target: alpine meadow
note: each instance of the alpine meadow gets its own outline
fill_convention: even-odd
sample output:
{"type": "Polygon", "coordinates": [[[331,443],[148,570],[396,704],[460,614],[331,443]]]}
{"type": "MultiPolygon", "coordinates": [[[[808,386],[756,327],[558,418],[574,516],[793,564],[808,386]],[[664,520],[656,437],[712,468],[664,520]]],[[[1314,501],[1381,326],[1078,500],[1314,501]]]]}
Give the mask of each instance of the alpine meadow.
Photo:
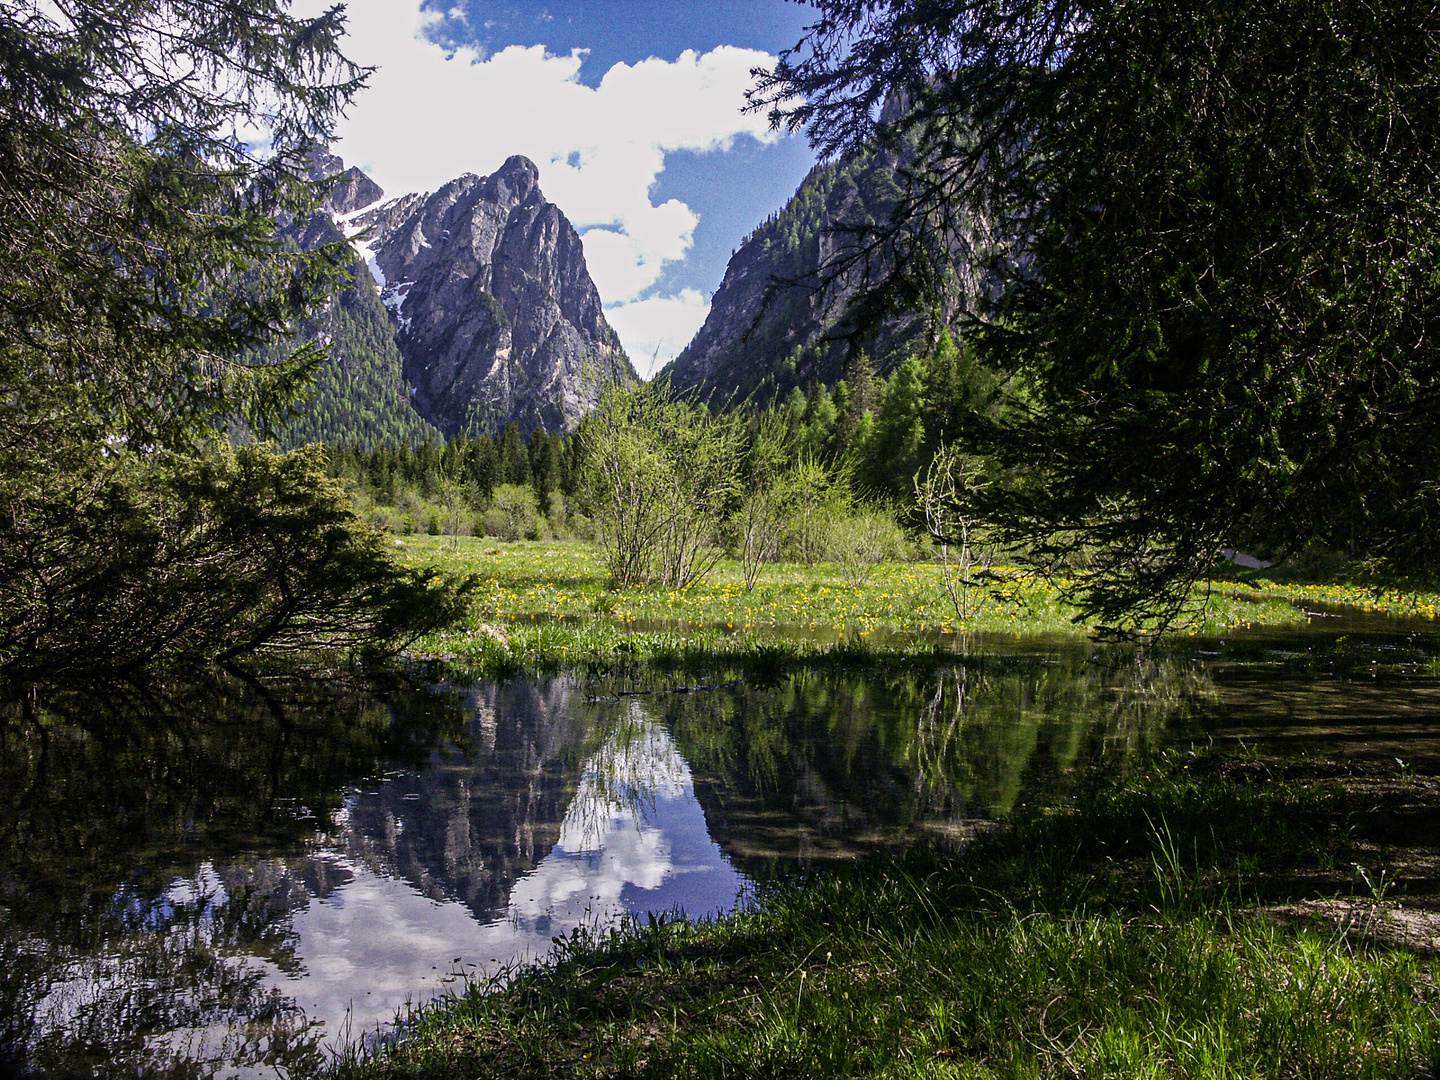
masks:
{"type": "Polygon", "coordinates": [[[862,1077],[1423,1080],[1440,1072],[1440,162],[1440,9],[1406,0],[762,0],[609,5],[410,0],[0,0],[0,980],[0,1074],[18,1077],[862,1077]]]}

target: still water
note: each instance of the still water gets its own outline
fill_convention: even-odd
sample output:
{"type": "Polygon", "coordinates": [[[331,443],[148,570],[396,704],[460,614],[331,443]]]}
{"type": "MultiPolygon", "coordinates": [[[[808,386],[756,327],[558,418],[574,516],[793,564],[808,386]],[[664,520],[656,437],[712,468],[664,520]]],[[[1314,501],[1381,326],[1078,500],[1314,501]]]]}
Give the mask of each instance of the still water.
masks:
{"type": "Polygon", "coordinates": [[[547,953],[554,937],[655,911],[707,915],[730,909],[759,883],[922,842],[953,843],[1029,804],[1062,799],[1081,767],[1117,770],[1166,740],[1292,741],[1298,753],[1392,753],[1428,760],[1440,753],[1440,682],[1414,639],[1357,644],[1333,634],[1198,645],[1161,660],[1079,645],[1005,644],[879,671],[804,670],[769,676],[575,673],[460,686],[416,677],[332,679],[219,675],[192,684],[71,688],[7,706],[0,772],[0,1075],[268,1077],[324,1060],[337,1046],[390,1024],[400,1010],[547,953]]]}

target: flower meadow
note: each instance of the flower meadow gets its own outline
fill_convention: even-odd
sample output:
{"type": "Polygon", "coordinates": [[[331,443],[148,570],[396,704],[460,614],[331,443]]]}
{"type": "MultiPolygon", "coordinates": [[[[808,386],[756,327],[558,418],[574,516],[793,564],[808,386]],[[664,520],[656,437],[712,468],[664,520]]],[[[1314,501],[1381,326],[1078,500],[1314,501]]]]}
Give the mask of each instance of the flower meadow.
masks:
{"type": "MultiPolygon", "coordinates": [[[[977,616],[960,623],[942,585],[942,567],[930,562],[887,562],[875,567],[863,587],[853,586],[836,564],[773,563],[763,568],[752,591],[746,591],[739,563],[726,559],[691,589],[611,589],[597,547],[578,541],[527,541],[503,543],[491,539],[412,537],[397,542],[399,556],[409,564],[475,576],[479,583],[472,612],[461,627],[419,641],[416,656],[563,662],[595,657],[617,648],[646,656],[661,642],[704,649],[729,639],[728,652],[742,636],[746,642],[799,638],[817,647],[844,641],[882,648],[922,647],[947,635],[1084,636],[1092,632],[1062,596],[1065,583],[1019,566],[998,566],[977,616]]],[[[1436,598],[1378,594],[1357,585],[1293,583],[1261,579],[1215,583],[1197,598],[1194,616],[1179,633],[1217,635],[1242,627],[1293,625],[1306,622],[1305,605],[1331,605],[1433,618],[1436,598]]]]}

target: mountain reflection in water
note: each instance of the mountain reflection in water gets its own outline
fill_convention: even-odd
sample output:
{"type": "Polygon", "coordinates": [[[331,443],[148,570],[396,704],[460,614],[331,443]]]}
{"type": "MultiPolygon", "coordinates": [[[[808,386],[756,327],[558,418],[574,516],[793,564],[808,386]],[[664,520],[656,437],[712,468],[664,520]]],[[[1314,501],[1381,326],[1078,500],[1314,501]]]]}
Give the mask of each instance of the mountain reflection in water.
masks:
{"type": "MultiPolygon", "coordinates": [[[[294,954],[306,972],[295,991],[311,1020],[324,1020],[328,1031],[372,1029],[393,1019],[399,1010],[467,977],[494,975],[518,961],[538,958],[549,952],[554,937],[613,924],[624,914],[681,909],[696,915],[714,914],[732,907],[744,883],[708,835],[688,769],[668,734],[651,721],[639,720],[634,729],[618,731],[581,764],[581,775],[547,852],[531,867],[522,859],[498,864],[520,872],[509,881],[508,901],[499,908],[467,902],[457,896],[489,897],[500,882],[484,873],[483,852],[501,847],[493,830],[482,840],[477,830],[495,819],[467,813],[458,798],[448,802],[459,811],[432,815],[423,798],[409,801],[409,814],[379,809],[418,777],[393,778],[374,793],[356,792],[336,817],[337,831],[308,861],[331,863],[331,880],[344,883],[293,916],[294,954]],[[427,868],[418,859],[443,837],[444,861],[427,868]]],[[[458,779],[451,793],[462,798],[470,784],[458,779]]],[[[507,833],[521,822],[505,817],[507,833]]],[[[511,850],[530,849],[528,840],[511,850]]]]}
{"type": "Polygon", "coordinates": [[[339,1043],[388,1023],[406,1006],[549,951],[552,938],[633,915],[681,909],[696,917],[728,910],[753,882],[920,841],[967,835],[977,821],[1059,793],[1077,763],[1123,763],[1204,690],[1195,666],[1126,660],[1100,664],[1082,650],[857,675],[816,670],[694,693],[631,693],[673,687],[664,679],[587,678],[571,674],[458,687],[389,679],[214,676],[186,685],[108,687],[39,695],[5,713],[0,862],[0,1070],[22,1075],[261,1076],[320,1061],[339,1043]]]}

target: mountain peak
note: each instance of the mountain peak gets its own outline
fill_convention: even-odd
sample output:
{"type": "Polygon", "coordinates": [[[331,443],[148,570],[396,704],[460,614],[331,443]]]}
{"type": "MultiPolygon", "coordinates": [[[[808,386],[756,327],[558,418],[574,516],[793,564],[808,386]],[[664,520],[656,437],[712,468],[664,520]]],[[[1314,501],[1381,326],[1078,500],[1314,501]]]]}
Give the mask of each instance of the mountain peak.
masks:
{"type": "Polygon", "coordinates": [[[596,404],[602,387],[612,381],[632,382],[636,376],[613,329],[606,323],[599,295],[585,265],[581,239],[559,208],[543,199],[534,162],[521,155],[511,156],[487,178],[467,172],[430,193],[405,195],[385,202],[379,185],[326,150],[310,162],[316,178],[336,178],[315,242],[364,229],[362,253],[388,315],[413,409],[446,435],[501,429],[513,419],[524,429],[572,430],[596,404]]]}
{"type": "Polygon", "coordinates": [[[518,204],[524,202],[533,191],[538,191],[538,168],[530,159],[522,155],[512,155],[487,180],[487,185],[493,188],[493,196],[495,202],[518,204]]]}
{"type": "Polygon", "coordinates": [[[431,194],[396,200],[357,221],[373,228],[368,245],[372,270],[392,319],[415,409],[446,434],[500,428],[515,419],[526,432],[538,425],[554,430],[572,430],[593,407],[605,382],[635,378],[617,336],[605,320],[599,295],[586,269],[581,239],[560,210],[541,195],[536,164],[516,154],[488,177],[461,176],[431,194]]]}
{"type": "Polygon", "coordinates": [[[333,184],[324,201],[325,209],[338,216],[350,214],[379,202],[384,196],[383,189],[361,170],[353,166],[346,168],[344,161],[325,146],[313,148],[309,157],[309,178],[316,181],[333,178],[333,184]]]}

